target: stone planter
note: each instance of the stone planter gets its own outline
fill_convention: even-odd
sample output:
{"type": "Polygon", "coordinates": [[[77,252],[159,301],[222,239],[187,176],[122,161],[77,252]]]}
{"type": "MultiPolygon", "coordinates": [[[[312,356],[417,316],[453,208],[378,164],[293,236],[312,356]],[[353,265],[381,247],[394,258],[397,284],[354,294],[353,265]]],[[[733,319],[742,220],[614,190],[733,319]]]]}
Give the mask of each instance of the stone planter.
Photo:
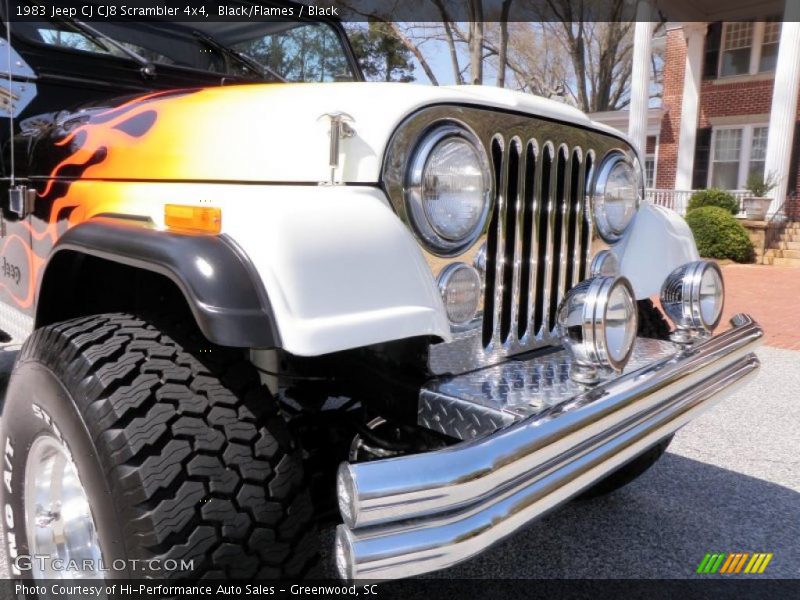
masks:
{"type": "Polygon", "coordinates": [[[743,199],[743,206],[749,220],[761,221],[766,220],[766,216],[772,199],[768,197],[761,198],[755,197],[747,197],[743,199]]]}

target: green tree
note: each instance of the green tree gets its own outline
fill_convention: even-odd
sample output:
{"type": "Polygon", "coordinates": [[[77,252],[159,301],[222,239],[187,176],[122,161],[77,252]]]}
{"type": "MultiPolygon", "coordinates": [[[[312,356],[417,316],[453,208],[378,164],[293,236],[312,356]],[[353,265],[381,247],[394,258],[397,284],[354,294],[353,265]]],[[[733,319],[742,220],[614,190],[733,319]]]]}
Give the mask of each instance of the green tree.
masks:
{"type": "Polygon", "coordinates": [[[350,40],[363,72],[367,80],[384,81],[409,82],[414,80],[414,67],[409,49],[397,36],[395,32],[389,24],[375,21],[371,21],[366,28],[362,26],[350,28],[350,40]]]}

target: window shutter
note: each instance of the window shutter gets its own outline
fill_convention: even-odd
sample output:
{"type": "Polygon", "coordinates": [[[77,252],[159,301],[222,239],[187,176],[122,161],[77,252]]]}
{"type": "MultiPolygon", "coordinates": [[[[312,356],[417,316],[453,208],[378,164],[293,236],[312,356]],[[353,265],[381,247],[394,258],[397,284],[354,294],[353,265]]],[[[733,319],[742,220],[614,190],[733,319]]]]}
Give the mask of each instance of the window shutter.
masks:
{"type": "Polygon", "coordinates": [[[798,171],[800,171],[800,120],[795,125],[791,157],[787,185],[787,195],[797,192],[798,184],[798,171]]]}
{"type": "Polygon", "coordinates": [[[721,46],[722,30],[723,22],[715,22],[708,25],[705,41],[705,53],[703,67],[703,79],[713,79],[717,77],[717,71],[719,60],[719,55],[721,46]]]}
{"type": "Polygon", "coordinates": [[[698,129],[696,139],[692,185],[693,189],[705,189],[707,185],[709,169],[711,137],[712,129],[708,127],[698,129]]]}

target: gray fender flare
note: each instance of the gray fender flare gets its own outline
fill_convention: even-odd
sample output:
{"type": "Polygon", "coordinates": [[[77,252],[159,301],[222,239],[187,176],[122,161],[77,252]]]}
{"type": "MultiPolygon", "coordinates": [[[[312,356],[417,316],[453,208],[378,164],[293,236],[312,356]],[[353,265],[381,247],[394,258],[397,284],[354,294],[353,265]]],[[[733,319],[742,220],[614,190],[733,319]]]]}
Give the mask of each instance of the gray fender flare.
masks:
{"type": "MultiPolygon", "coordinates": [[[[202,332],[210,341],[219,345],[250,348],[273,348],[281,346],[279,333],[268,297],[261,281],[244,252],[228,236],[190,235],[154,229],[148,225],[104,219],[98,219],[80,224],[68,230],[57,242],[50,255],[44,276],[58,253],[69,250],[157,273],[168,278],[181,290],[202,332]]],[[[37,327],[40,320],[37,308],[37,327]]]]}

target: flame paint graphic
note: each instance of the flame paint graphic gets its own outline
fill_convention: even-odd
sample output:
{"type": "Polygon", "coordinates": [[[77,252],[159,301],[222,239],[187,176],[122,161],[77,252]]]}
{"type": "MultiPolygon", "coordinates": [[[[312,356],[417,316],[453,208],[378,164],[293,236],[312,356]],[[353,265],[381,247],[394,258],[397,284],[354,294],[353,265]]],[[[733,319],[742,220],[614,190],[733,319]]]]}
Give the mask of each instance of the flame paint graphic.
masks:
{"type": "Polygon", "coordinates": [[[9,233],[18,236],[4,245],[19,258],[18,244],[24,245],[30,283],[22,294],[18,283],[16,290],[0,282],[18,306],[30,312],[46,260],[59,237],[71,227],[102,214],[151,214],[155,204],[165,204],[170,198],[143,198],[142,182],[181,182],[212,186],[214,182],[237,180],[259,181],[259,158],[264,139],[250,131],[274,86],[269,84],[196,89],[159,91],[134,98],[112,108],[78,112],[33,146],[31,164],[40,165],[34,175],[47,175],[37,197],[34,214],[30,220],[9,224],[9,233]]]}
{"type": "MultiPolygon", "coordinates": [[[[87,211],[76,209],[84,208],[89,199],[76,198],[69,194],[70,184],[77,179],[86,178],[102,179],[114,170],[120,160],[125,161],[125,149],[140,143],[158,119],[158,106],[150,106],[163,96],[174,97],[177,92],[159,92],[134,99],[117,107],[92,115],[87,123],[76,127],[62,139],[55,143],[56,147],[70,148],[71,153],[54,167],[45,187],[38,195],[46,206],[51,206],[44,231],[30,230],[34,240],[48,239],[54,244],[59,234],[57,227],[63,216],[67,215],[67,228],[85,220],[87,211]],[[121,159],[114,159],[119,154],[123,155],[121,159]]],[[[90,200],[95,212],[110,212],[101,199],[95,198],[90,200]]]]}
{"type": "MultiPolygon", "coordinates": [[[[36,216],[29,222],[25,220],[9,224],[10,231],[4,240],[0,251],[5,258],[11,251],[19,256],[20,251],[27,265],[22,265],[24,272],[29,274],[26,281],[21,282],[26,292],[21,296],[18,289],[0,280],[0,288],[5,289],[17,306],[27,310],[33,306],[36,288],[48,256],[58,238],[69,228],[96,214],[107,212],[125,212],[119,200],[110,196],[100,195],[89,197],[72,192],[74,182],[84,179],[101,179],[124,159],[125,149],[142,143],[158,119],[157,101],[189,93],[185,91],[169,91],[150,94],[133,99],[117,107],[96,113],[53,144],[56,149],[66,149],[70,153],[53,167],[43,189],[37,193],[36,216]],[[119,159],[110,160],[118,154],[123,155],[119,159]],[[25,238],[30,235],[31,244],[25,238]]],[[[77,123],[86,116],[76,115],[77,123]]]]}

